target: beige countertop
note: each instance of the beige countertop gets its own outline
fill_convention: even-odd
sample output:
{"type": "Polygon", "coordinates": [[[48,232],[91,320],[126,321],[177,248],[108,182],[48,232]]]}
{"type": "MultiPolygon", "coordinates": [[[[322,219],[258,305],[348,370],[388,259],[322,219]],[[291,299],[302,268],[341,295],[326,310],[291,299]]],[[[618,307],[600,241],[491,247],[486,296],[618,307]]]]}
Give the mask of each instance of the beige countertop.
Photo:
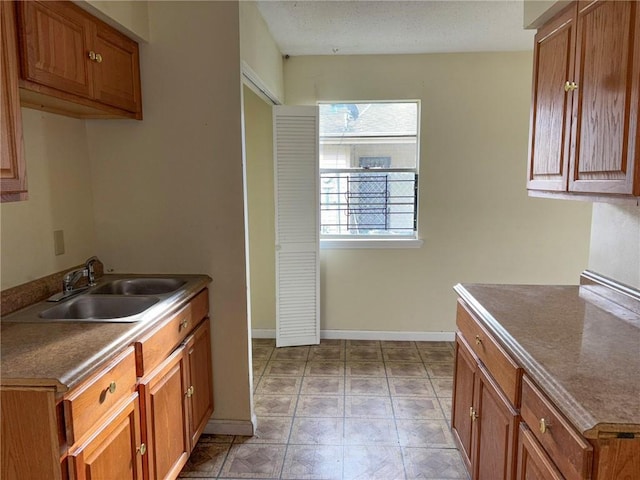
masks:
{"type": "Polygon", "coordinates": [[[211,278],[205,275],[106,275],[100,279],[100,283],[110,280],[148,276],[159,277],[179,277],[186,280],[186,285],[171,294],[159,295],[160,301],[146,311],[140,320],[134,323],[120,323],[69,321],[49,321],[37,320],[37,314],[53,303],[41,302],[1,318],[0,327],[0,385],[5,386],[20,386],[27,385],[50,386],[61,392],[69,390],[99,368],[103,363],[116,355],[193,297],[211,282],[211,278]]]}
{"type": "Polygon", "coordinates": [[[577,429],[587,437],[595,435],[601,430],[612,432],[640,432],[640,302],[629,300],[624,307],[602,295],[604,287],[592,285],[571,286],[507,285],[464,284],[455,286],[456,291],[525,371],[542,389],[577,429]]]}

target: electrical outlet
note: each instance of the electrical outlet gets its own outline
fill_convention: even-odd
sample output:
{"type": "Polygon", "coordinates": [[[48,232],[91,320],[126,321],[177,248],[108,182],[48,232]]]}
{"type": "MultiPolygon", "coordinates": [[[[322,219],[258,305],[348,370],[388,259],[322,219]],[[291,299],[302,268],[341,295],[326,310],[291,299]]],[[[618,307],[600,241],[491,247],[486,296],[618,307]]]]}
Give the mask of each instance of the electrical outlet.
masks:
{"type": "Polygon", "coordinates": [[[54,252],[56,256],[61,255],[65,253],[64,237],[64,233],[63,230],[57,230],[53,232],[54,238],[54,252]]]}

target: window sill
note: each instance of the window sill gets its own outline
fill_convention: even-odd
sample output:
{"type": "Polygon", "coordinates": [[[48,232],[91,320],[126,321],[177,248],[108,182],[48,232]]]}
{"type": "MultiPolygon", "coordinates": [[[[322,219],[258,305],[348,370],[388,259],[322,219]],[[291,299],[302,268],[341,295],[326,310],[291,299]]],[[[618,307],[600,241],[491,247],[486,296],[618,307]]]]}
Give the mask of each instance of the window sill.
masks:
{"type": "Polygon", "coordinates": [[[424,243],[422,239],[365,239],[360,238],[356,239],[320,239],[320,249],[374,249],[399,248],[420,248],[424,243]]]}

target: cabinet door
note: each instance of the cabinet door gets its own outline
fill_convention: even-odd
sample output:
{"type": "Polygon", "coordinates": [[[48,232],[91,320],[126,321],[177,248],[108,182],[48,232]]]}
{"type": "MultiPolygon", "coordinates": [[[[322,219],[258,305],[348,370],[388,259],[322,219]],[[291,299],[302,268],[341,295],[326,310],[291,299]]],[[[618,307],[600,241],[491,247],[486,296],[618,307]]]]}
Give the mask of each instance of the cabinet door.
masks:
{"type": "Polygon", "coordinates": [[[139,403],[138,394],[135,393],[119,407],[114,408],[114,413],[83,442],[72,448],[69,453],[70,467],[73,473],[73,478],[80,480],[107,479],[130,480],[137,480],[142,479],[142,456],[145,450],[141,445],[139,403]]]}
{"type": "Polygon", "coordinates": [[[637,163],[640,149],[638,137],[640,133],[638,123],[640,96],[640,7],[639,2],[625,1],[580,2],[576,26],[577,32],[575,80],[579,88],[573,92],[573,105],[570,191],[595,193],[640,194],[640,181],[637,163]],[[634,176],[637,180],[634,192],[634,176]]]}
{"type": "Polygon", "coordinates": [[[80,10],[72,7],[66,2],[53,2],[28,1],[17,2],[21,29],[22,77],[33,82],[70,93],[88,98],[92,97],[92,83],[91,63],[88,58],[92,40],[92,26],[80,10]]]}
{"type": "Polygon", "coordinates": [[[538,443],[524,423],[521,423],[519,432],[518,451],[517,480],[563,480],[563,477],[538,443]]]}
{"type": "Polygon", "coordinates": [[[476,399],[474,403],[477,407],[477,418],[474,423],[473,446],[473,480],[509,480],[513,478],[514,472],[515,449],[517,437],[518,415],[500,390],[483,367],[479,367],[476,378],[476,399]]]}
{"type": "Polygon", "coordinates": [[[143,398],[144,440],[148,447],[149,452],[145,466],[147,473],[146,478],[153,479],[175,478],[187,460],[190,452],[189,440],[186,428],[187,415],[185,401],[186,388],[185,351],[183,347],[179,347],[173,354],[166,359],[163,363],[140,382],[140,391],[143,398]]]}
{"type": "Polygon", "coordinates": [[[537,190],[566,191],[569,165],[570,133],[571,95],[564,91],[565,83],[573,78],[575,31],[575,4],[567,9],[551,22],[540,29],[535,36],[534,55],[532,105],[531,109],[528,175],[527,188],[537,190]]]}
{"type": "Polygon", "coordinates": [[[213,391],[212,374],[210,328],[210,321],[207,317],[197,328],[193,334],[186,342],[189,370],[189,393],[187,397],[189,405],[189,428],[192,449],[203,431],[213,411],[213,391]]]}
{"type": "Polygon", "coordinates": [[[456,352],[452,416],[452,431],[460,447],[463,455],[463,459],[469,472],[471,471],[471,453],[473,409],[475,377],[477,368],[476,363],[469,349],[458,333],[456,337],[456,352]]]}
{"type": "Polygon", "coordinates": [[[100,23],[97,27],[94,45],[95,52],[100,55],[100,60],[93,63],[95,80],[94,89],[95,99],[103,103],[132,112],[141,112],[141,101],[139,67],[139,56],[137,43],[111,29],[104,28],[100,23]]]}
{"type": "Polygon", "coordinates": [[[2,201],[8,201],[23,200],[27,198],[26,165],[23,149],[22,122],[18,86],[19,67],[18,62],[14,7],[12,2],[2,1],[0,5],[0,42],[2,46],[0,54],[0,101],[1,113],[0,126],[1,136],[0,140],[1,148],[0,156],[1,164],[1,195],[2,201]]]}

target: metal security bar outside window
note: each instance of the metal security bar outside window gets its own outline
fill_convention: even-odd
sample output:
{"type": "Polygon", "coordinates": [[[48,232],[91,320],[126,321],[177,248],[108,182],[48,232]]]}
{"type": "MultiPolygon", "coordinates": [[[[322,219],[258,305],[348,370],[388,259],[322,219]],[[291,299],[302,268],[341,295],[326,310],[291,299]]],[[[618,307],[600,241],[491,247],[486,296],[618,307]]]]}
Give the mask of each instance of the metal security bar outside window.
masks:
{"type": "Polygon", "coordinates": [[[363,104],[320,104],[320,150],[321,238],[417,238],[418,174],[417,170],[418,132],[418,102],[379,102],[363,104]]]}

